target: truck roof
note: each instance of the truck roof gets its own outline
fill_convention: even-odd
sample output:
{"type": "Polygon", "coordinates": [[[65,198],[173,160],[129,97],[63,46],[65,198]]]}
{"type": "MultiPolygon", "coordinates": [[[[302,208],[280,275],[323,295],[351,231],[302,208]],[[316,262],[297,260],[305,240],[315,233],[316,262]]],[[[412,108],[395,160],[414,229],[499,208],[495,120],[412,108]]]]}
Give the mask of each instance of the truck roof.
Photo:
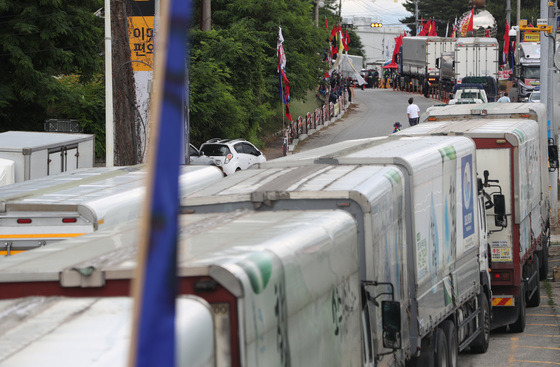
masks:
{"type": "Polygon", "coordinates": [[[289,156],[280,158],[260,164],[259,167],[286,167],[292,165],[294,161],[299,165],[306,164],[335,162],[341,165],[396,165],[404,167],[410,173],[421,171],[426,167],[437,163],[441,160],[440,149],[453,148],[458,156],[474,151],[474,146],[470,140],[462,137],[425,137],[421,139],[417,137],[405,137],[392,135],[387,137],[373,138],[342,142],[303,152],[293,156],[289,156]],[[422,150],[422,154],[417,153],[422,150]]]}
{"type": "Polygon", "coordinates": [[[77,143],[93,139],[95,135],[89,134],[61,133],[46,132],[7,131],[9,132],[0,133],[0,151],[8,151],[19,152],[27,149],[32,151],[50,148],[51,147],[58,147],[62,144],[66,144],[77,143]]]}
{"type": "Polygon", "coordinates": [[[539,130],[536,121],[527,119],[523,119],[517,120],[513,119],[492,119],[488,120],[482,119],[458,119],[451,121],[439,121],[419,124],[413,127],[401,131],[396,134],[405,136],[416,135],[440,134],[442,135],[451,134],[464,135],[473,138],[505,138],[512,146],[518,146],[527,139],[531,137],[537,138],[539,134],[539,130]]]}
{"type": "MultiPolygon", "coordinates": [[[[298,256],[306,258],[313,256],[312,262],[317,262],[317,269],[324,269],[324,276],[335,276],[332,267],[321,263],[332,257],[325,254],[331,251],[336,241],[346,255],[338,255],[355,260],[354,266],[344,266],[337,271],[346,274],[357,273],[358,262],[356,233],[352,234],[347,230],[356,224],[354,220],[347,212],[334,210],[268,212],[240,211],[234,213],[188,214],[179,216],[180,237],[178,245],[178,272],[180,276],[206,276],[213,274],[229,285],[233,294],[239,296],[244,293],[239,281],[232,282],[230,278],[236,278],[241,265],[252,257],[264,256],[269,259],[271,252],[285,264],[294,263],[298,256]]],[[[82,295],[101,296],[105,290],[84,291],[81,287],[102,288],[111,281],[132,279],[136,265],[136,256],[139,239],[138,219],[120,225],[9,257],[0,262],[0,288],[5,299],[16,286],[18,297],[33,295],[53,296],[82,295]],[[29,285],[22,289],[17,286],[23,282],[29,285]],[[45,283],[58,284],[54,287],[44,286],[45,283]]],[[[128,286],[122,290],[128,296],[128,286]]]]}
{"type": "Polygon", "coordinates": [[[491,102],[476,105],[444,106],[430,107],[423,116],[423,120],[430,118],[437,120],[443,119],[447,120],[459,118],[476,118],[480,117],[489,118],[499,118],[506,115],[510,118],[517,116],[525,118],[529,115],[541,124],[546,123],[546,108],[544,104],[540,103],[503,103],[491,102]]]}
{"type": "MultiPolygon", "coordinates": [[[[35,204],[54,205],[68,204],[73,205],[85,205],[100,200],[104,200],[139,189],[144,190],[147,171],[145,165],[109,167],[85,168],[5,186],[0,191],[0,205],[5,210],[7,206],[14,204],[23,205],[31,205],[35,204]]],[[[186,194],[206,185],[210,181],[217,181],[221,178],[218,168],[210,166],[181,166],[181,174],[182,186],[186,194]]]]}
{"type": "MultiPolygon", "coordinates": [[[[56,366],[60,367],[81,366],[127,366],[130,341],[133,299],[129,297],[95,298],[28,297],[0,301],[0,342],[3,347],[0,353],[0,364],[7,366],[56,366]]],[[[214,360],[214,339],[212,313],[210,307],[204,300],[194,296],[178,296],[177,301],[177,322],[182,327],[177,327],[179,350],[182,354],[177,366],[200,366],[194,362],[202,360],[214,360]]]]}

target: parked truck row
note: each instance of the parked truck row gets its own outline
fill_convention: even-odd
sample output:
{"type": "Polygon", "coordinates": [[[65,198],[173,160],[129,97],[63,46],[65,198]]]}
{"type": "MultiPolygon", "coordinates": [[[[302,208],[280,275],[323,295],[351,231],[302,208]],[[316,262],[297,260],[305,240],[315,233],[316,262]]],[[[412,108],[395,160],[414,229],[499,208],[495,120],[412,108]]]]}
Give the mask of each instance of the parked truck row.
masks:
{"type": "MultiPolygon", "coordinates": [[[[456,365],[459,351],[486,352],[491,328],[506,325],[516,333],[524,330],[525,307],[538,305],[538,279],[546,269],[549,228],[547,146],[543,104],[477,104],[433,108],[424,124],[387,137],[346,141],[259,164],[182,197],[178,264],[179,288],[178,349],[182,366],[349,366],[411,366],[456,365]]],[[[71,337],[76,348],[71,365],[83,365],[112,356],[115,361],[125,361],[130,328],[125,316],[131,314],[129,288],[135,266],[135,250],[139,239],[136,220],[10,257],[0,263],[0,323],[4,329],[0,340],[24,340],[26,347],[6,342],[0,362],[34,364],[33,357],[43,365],[59,356],[52,341],[71,337]],[[99,314],[113,316],[115,333],[107,344],[107,325],[99,314]],[[50,312],[58,316],[46,328],[43,321],[50,312]],[[87,333],[71,332],[81,330],[79,325],[87,325],[87,333]],[[107,303],[107,297],[117,297],[114,304],[107,303]]]]}
{"type": "Polygon", "coordinates": [[[490,101],[495,101],[497,96],[497,90],[499,55],[499,46],[496,38],[481,38],[413,37],[404,37],[399,60],[399,72],[401,79],[401,86],[409,86],[420,91],[428,80],[433,88],[438,88],[440,92],[450,94],[453,90],[455,85],[463,83],[473,83],[482,84],[490,101]]]}

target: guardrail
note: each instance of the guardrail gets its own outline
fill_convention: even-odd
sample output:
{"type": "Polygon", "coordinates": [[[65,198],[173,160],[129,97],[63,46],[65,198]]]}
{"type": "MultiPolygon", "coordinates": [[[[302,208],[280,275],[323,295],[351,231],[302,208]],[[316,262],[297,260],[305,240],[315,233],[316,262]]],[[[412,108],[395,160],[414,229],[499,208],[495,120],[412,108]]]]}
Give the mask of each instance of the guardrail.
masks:
{"type": "Polygon", "coordinates": [[[321,107],[317,108],[312,112],[308,112],[305,117],[299,116],[286,127],[284,134],[284,139],[282,147],[282,153],[284,156],[288,154],[289,146],[293,144],[296,139],[301,139],[304,135],[306,136],[315,131],[318,126],[324,125],[333,118],[339,116],[348,105],[348,99],[347,90],[344,90],[336,103],[326,103],[321,107]]]}

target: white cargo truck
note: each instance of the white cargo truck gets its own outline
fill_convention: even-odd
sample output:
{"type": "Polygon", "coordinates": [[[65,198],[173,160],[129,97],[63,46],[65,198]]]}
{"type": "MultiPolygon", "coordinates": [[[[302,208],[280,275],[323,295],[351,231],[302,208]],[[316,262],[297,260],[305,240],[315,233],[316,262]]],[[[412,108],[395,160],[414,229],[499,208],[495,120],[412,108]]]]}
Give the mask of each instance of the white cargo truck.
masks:
{"type": "Polygon", "coordinates": [[[441,89],[447,93],[451,92],[456,84],[461,84],[464,77],[491,77],[495,80],[498,81],[499,59],[499,44],[495,38],[457,38],[453,46],[453,49],[438,56],[442,58],[438,62],[440,74],[440,79],[441,89]]]}
{"type": "MultiPolygon", "coordinates": [[[[200,345],[201,340],[213,340],[212,366],[282,366],[289,360],[293,366],[344,366],[359,365],[362,358],[361,317],[357,223],[350,214],[339,210],[311,210],[262,213],[251,211],[181,216],[178,263],[179,293],[195,295],[200,304],[206,298],[211,309],[211,317],[208,321],[208,310],[202,310],[204,323],[190,315],[191,323],[177,322],[180,346],[185,356],[178,366],[191,367],[194,357],[207,356],[212,343],[200,345]]],[[[0,306],[12,302],[0,316],[0,344],[4,346],[0,356],[0,364],[28,359],[42,362],[23,365],[66,366],[87,366],[93,357],[112,358],[110,366],[125,366],[126,352],[119,343],[126,338],[130,305],[126,298],[134,272],[139,231],[137,220],[126,224],[7,258],[0,263],[0,306]],[[69,311],[55,307],[48,318],[51,329],[33,327],[35,318],[21,318],[22,313],[33,312],[33,307],[24,304],[37,298],[38,310],[47,307],[39,301],[46,300],[55,304],[78,304],[69,311]],[[89,320],[89,327],[80,327],[95,310],[105,313],[106,319],[100,317],[89,320]],[[32,353],[49,344],[53,340],[59,340],[58,344],[39,353],[32,353]],[[24,349],[12,340],[28,342],[31,347],[24,349]],[[16,313],[15,308],[19,311],[17,322],[6,322],[16,313]],[[60,348],[71,346],[72,351],[61,354],[60,348]],[[72,356],[71,363],[64,364],[67,354],[72,356]],[[76,329],[81,330],[81,334],[67,332],[76,329]]]]}
{"type": "Polygon", "coordinates": [[[93,167],[95,159],[95,146],[94,135],[88,134],[77,134],[42,132],[10,131],[0,134],[0,157],[15,162],[15,182],[20,182],[82,168],[93,167]]]}
{"type": "Polygon", "coordinates": [[[440,76],[438,61],[442,53],[448,52],[452,51],[456,40],[455,38],[435,37],[404,37],[402,48],[402,64],[400,70],[400,76],[404,78],[404,85],[411,83],[417,88],[421,88],[426,77],[428,77],[431,83],[438,83],[440,76]]]}
{"type": "MultiPolygon", "coordinates": [[[[480,104],[475,107],[463,106],[449,106],[429,109],[426,121],[413,129],[405,129],[399,134],[410,135],[464,135],[473,139],[477,147],[478,172],[488,190],[503,204],[488,213],[488,237],[491,253],[491,282],[493,311],[492,328],[509,325],[510,331],[521,332],[525,327],[526,306],[538,306],[540,302],[540,279],[545,279],[548,271],[548,252],[550,232],[549,174],[548,166],[558,166],[558,162],[550,161],[547,153],[546,122],[546,110],[543,104],[510,103],[506,104],[480,104]]],[[[553,145],[553,151],[558,149],[553,145]]]]}
{"type": "MultiPolygon", "coordinates": [[[[390,137],[346,142],[268,162],[265,167],[243,171],[182,199],[178,264],[179,295],[188,294],[205,299],[213,310],[216,366],[269,366],[290,364],[300,366],[337,366],[404,365],[411,361],[425,366],[436,358],[439,365],[456,362],[458,351],[469,348],[484,353],[489,343],[489,316],[488,295],[482,278],[487,265],[480,244],[485,243],[481,223],[482,200],[477,200],[476,161],[473,141],[464,137],[390,137]]],[[[25,297],[127,297],[135,266],[135,247],[138,241],[137,223],[132,222],[4,259],[0,264],[0,299],[21,299],[25,297]]],[[[6,349],[6,353],[18,354],[19,350],[6,349]]],[[[46,350],[42,361],[52,357],[46,350]]]]}
{"type": "MultiPolygon", "coordinates": [[[[95,231],[100,228],[112,226],[139,217],[145,192],[146,170],[141,166],[129,166],[127,167],[102,167],[82,169],[5,186],[0,191],[0,255],[10,255],[95,231]]],[[[182,166],[180,185],[183,194],[187,194],[220,180],[223,176],[220,170],[213,166],[182,166]]]]}
{"type": "Polygon", "coordinates": [[[456,362],[458,352],[469,347],[477,352],[485,352],[489,341],[489,283],[485,231],[481,230],[483,202],[477,191],[474,143],[470,139],[462,137],[388,138],[347,141],[259,164],[260,169],[252,169],[194,194],[183,201],[183,211],[198,213],[244,210],[271,211],[285,211],[307,209],[339,209],[349,211],[358,223],[359,234],[360,276],[362,291],[364,359],[361,364],[395,362],[398,366],[414,360],[422,365],[437,357],[439,363],[456,362]],[[390,315],[403,315],[394,330],[382,323],[383,299],[388,311],[392,307],[400,311],[390,315]]]}

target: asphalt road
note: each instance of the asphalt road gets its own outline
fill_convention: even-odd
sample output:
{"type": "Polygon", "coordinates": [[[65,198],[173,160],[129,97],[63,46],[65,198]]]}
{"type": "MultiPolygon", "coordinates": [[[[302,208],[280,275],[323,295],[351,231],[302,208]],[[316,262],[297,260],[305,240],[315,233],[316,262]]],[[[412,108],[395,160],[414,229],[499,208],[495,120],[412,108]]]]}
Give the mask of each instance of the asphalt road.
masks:
{"type": "MultiPolygon", "coordinates": [[[[525,367],[530,366],[560,366],[560,236],[552,236],[556,244],[550,249],[550,272],[548,280],[541,282],[541,303],[539,307],[527,308],[527,319],[525,333],[512,333],[507,330],[492,331],[489,350],[484,354],[474,354],[467,351],[459,354],[459,366],[525,367]],[[555,268],[558,273],[558,280],[554,281],[552,273],[555,268]]],[[[408,127],[406,111],[408,97],[412,96],[423,113],[428,107],[441,102],[421,96],[389,90],[373,89],[365,90],[355,90],[355,97],[352,104],[341,118],[298,143],[293,152],[303,151],[346,140],[388,135],[392,133],[394,121],[400,121],[404,128],[408,127]]],[[[268,153],[269,160],[275,158],[275,154],[268,153]]]]}
{"type": "Polygon", "coordinates": [[[403,128],[409,127],[406,111],[408,104],[408,100],[411,96],[423,114],[428,107],[442,102],[427,98],[421,95],[399,92],[388,89],[355,89],[354,96],[352,103],[345,113],[342,118],[299,143],[294,152],[305,150],[346,140],[356,139],[388,135],[392,133],[394,123],[398,121],[402,124],[403,128]]]}

